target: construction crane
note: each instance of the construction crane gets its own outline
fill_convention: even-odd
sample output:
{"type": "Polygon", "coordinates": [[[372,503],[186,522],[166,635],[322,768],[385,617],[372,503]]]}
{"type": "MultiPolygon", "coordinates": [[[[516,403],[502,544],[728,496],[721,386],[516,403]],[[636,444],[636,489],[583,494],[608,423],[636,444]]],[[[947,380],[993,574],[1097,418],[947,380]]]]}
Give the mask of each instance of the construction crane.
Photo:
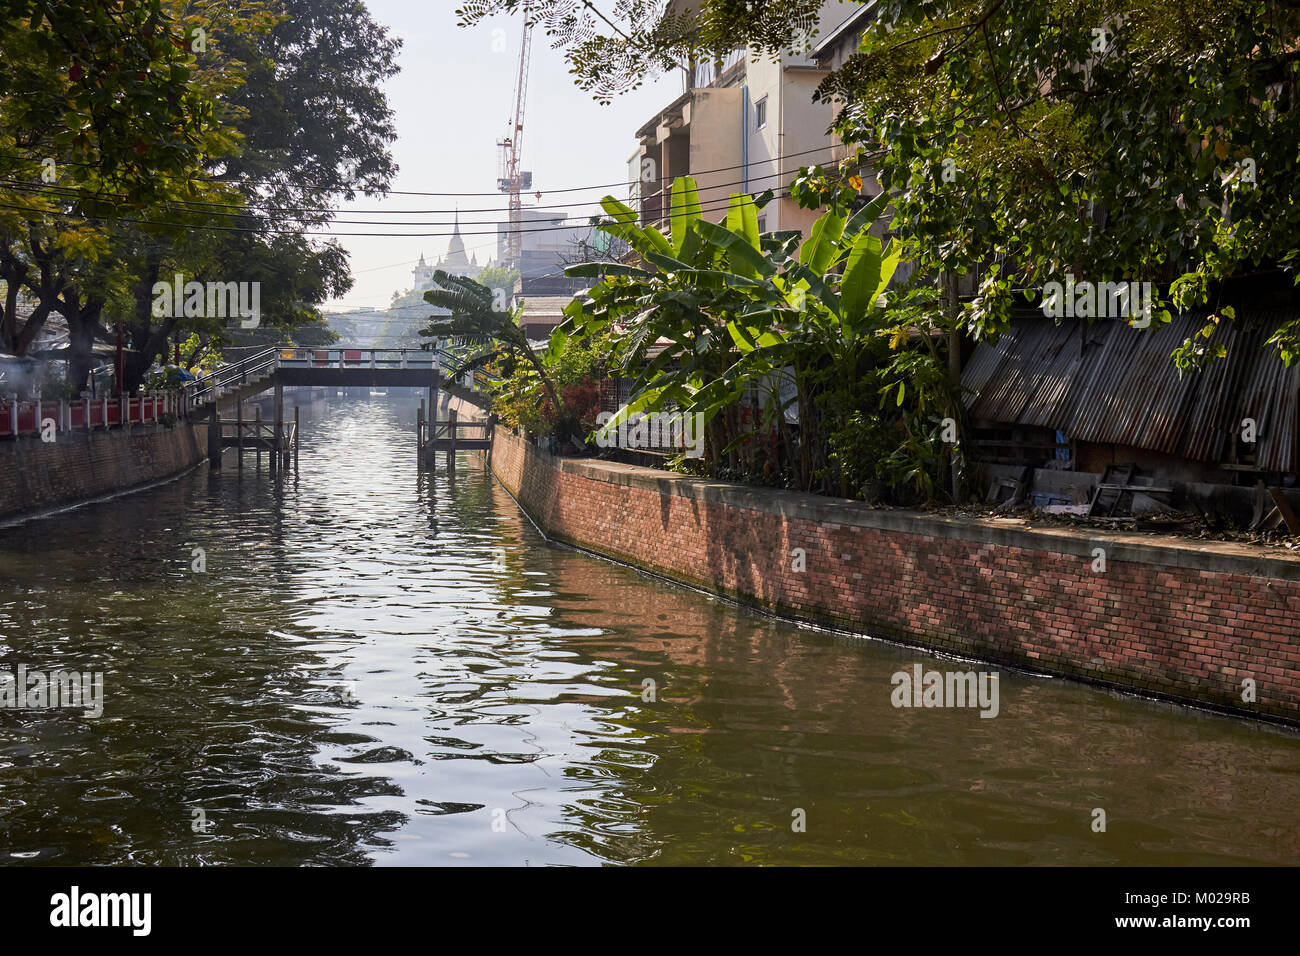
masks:
{"type": "Polygon", "coordinates": [[[510,231],[508,237],[508,255],[507,268],[521,269],[522,249],[521,191],[532,189],[532,173],[520,170],[531,39],[531,24],[525,19],[515,90],[513,120],[509,135],[497,142],[500,152],[500,175],[498,179],[498,189],[509,196],[510,231]]]}

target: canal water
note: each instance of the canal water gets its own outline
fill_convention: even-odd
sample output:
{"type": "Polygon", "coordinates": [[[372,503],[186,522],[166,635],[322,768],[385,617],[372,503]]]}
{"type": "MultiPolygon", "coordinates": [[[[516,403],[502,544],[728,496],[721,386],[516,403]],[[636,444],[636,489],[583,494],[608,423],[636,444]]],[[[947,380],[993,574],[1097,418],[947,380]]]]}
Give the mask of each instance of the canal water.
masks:
{"type": "Polygon", "coordinates": [[[264,467],[199,469],[165,486],[0,530],[0,661],[3,667],[104,673],[103,716],[68,709],[0,710],[0,846],[7,862],[34,864],[1227,864],[1300,862],[1300,738],[1295,733],[1049,679],[1002,673],[995,719],[969,708],[894,708],[892,675],[900,671],[965,669],[964,665],[881,643],[851,641],[792,627],[580,553],[548,545],[473,456],[463,455],[456,481],[416,475],[413,406],[375,398],[337,401],[304,426],[300,473],[275,477],[264,467]]]}

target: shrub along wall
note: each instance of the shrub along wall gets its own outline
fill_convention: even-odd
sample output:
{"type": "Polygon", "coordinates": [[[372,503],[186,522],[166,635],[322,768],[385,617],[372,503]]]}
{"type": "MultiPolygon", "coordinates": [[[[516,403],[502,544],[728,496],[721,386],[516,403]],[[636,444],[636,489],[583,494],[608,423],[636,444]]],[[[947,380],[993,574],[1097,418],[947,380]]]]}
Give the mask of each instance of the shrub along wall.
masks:
{"type": "Polygon", "coordinates": [[[504,428],[495,430],[491,469],[539,526],[551,537],[796,619],[1249,715],[1300,724],[1300,558],[1223,543],[1206,543],[1125,533],[1027,527],[1021,520],[948,518],[913,512],[878,510],[845,500],[693,479],[635,466],[590,460],[552,458],[504,428]]]}
{"type": "Polygon", "coordinates": [[[58,434],[55,441],[47,443],[34,436],[0,442],[0,518],[42,511],[53,507],[72,504],[168,478],[203,460],[206,450],[206,425],[181,423],[172,428],[159,425],[133,426],[129,435],[119,429],[87,433],[80,431],[58,434]]]}

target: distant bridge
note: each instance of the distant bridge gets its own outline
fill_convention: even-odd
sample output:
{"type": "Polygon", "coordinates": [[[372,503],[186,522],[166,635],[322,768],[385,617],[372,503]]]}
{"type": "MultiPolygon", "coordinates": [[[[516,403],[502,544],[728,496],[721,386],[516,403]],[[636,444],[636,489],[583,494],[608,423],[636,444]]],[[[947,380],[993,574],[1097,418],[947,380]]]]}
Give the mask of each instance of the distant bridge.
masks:
{"type": "MultiPolygon", "coordinates": [[[[219,469],[223,444],[243,446],[247,435],[249,446],[270,450],[272,467],[285,463],[290,450],[289,438],[297,439],[296,423],[287,430],[283,406],[283,387],[398,387],[427,388],[430,419],[434,418],[440,390],[486,411],[490,399],[474,385],[491,377],[477,371],[455,380],[446,374],[456,365],[456,358],[443,350],[273,347],[226,365],[184,386],[186,405],[195,417],[209,419],[208,454],[212,466],[219,469]],[[243,422],[242,409],[244,399],[274,389],[274,417],[267,421],[243,422]],[[238,414],[234,420],[222,420],[221,411],[233,407],[238,414]],[[222,439],[229,426],[235,426],[233,439],[222,439]]],[[[431,463],[434,451],[447,450],[450,463],[457,448],[486,447],[490,442],[490,426],[480,422],[457,422],[453,411],[448,421],[426,429],[423,402],[416,435],[421,464],[431,463]]]]}

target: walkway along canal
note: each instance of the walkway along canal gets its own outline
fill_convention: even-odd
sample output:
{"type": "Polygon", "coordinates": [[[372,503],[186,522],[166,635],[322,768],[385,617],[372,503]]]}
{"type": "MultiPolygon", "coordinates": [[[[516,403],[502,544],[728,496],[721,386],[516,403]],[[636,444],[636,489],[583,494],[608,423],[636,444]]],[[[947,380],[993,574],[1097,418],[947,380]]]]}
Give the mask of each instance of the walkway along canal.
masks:
{"type": "Polygon", "coordinates": [[[12,863],[525,864],[671,863],[1090,864],[1294,863],[1299,859],[1300,739],[1293,731],[1011,671],[999,674],[997,717],[984,719],[979,709],[894,707],[895,674],[990,669],[879,642],[847,641],[790,626],[607,562],[545,543],[475,456],[463,452],[455,479],[415,467],[415,402],[343,400],[301,428],[301,470],[197,469],[168,485],[0,530],[0,639],[3,667],[104,673],[103,716],[62,709],[0,709],[0,830],[12,863]]]}

